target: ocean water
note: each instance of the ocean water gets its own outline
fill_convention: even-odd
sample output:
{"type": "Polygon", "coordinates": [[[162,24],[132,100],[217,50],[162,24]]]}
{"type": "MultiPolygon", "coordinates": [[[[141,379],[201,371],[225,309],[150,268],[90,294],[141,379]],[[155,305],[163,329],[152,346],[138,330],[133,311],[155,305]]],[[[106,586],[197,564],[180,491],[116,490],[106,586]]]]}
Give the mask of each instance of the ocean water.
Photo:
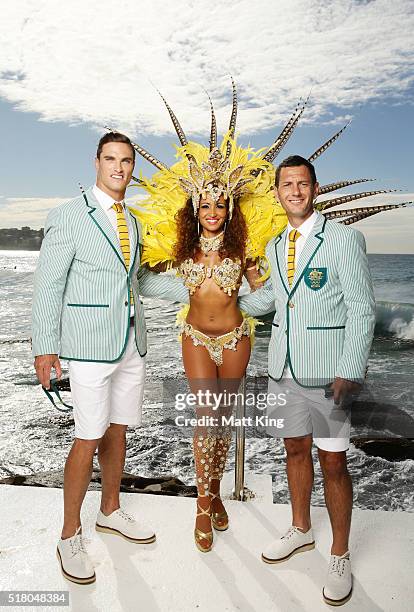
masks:
{"type": "MultiPolygon", "coordinates": [[[[63,468],[73,435],[73,423],[70,414],[61,414],[49,403],[37,382],[30,352],[30,311],[33,275],[38,256],[38,252],[0,251],[0,477],[16,474],[27,474],[63,468]]],[[[369,255],[377,304],[377,322],[374,341],[370,356],[366,403],[369,410],[356,415],[352,435],[413,437],[414,401],[413,379],[414,365],[414,255],[369,255]]],[[[144,427],[128,431],[128,444],[126,470],[144,476],[173,474],[188,484],[194,483],[191,443],[189,439],[177,435],[165,420],[163,401],[163,381],[184,376],[174,323],[177,305],[153,299],[145,299],[149,344],[147,363],[147,377],[143,413],[144,427]]],[[[379,457],[371,457],[351,444],[348,458],[354,484],[355,505],[361,508],[414,511],[414,461],[391,462],[379,457]]],[[[246,439],[246,468],[251,471],[274,475],[274,500],[280,503],[289,502],[282,442],[258,436],[246,439]]],[[[269,324],[260,328],[248,369],[248,376],[262,376],[266,374],[267,348],[270,332],[269,324]]],[[[321,474],[315,460],[315,482],[312,504],[324,505],[321,474]]],[[[227,469],[232,469],[234,462],[234,450],[232,446],[227,469]]]]}

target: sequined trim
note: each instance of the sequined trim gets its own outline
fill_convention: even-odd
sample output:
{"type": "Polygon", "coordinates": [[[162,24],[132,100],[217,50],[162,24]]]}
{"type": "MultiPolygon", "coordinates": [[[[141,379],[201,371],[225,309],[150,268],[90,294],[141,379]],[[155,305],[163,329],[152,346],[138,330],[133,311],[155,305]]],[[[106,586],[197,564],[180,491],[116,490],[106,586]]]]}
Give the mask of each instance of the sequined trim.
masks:
{"type": "Polygon", "coordinates": [[[231,258],[226,258],[218,265],[208,267],[203,263],[194,262],[193,258],[188,258],[179,266],[179,273],[184,279],[185,286],[189,289],[190,295],[193,295],[198,287],[200,287],[206,278],[212,278],[221,289],[230,296],[233,291],[237,290],[240,286],[241,261],[237,258],[234,262],[231,258]]]}
{"type": "Polygon", "coordinates": [[[211,358],[217,366],[222,365],[223,361],[223,350],[225,349],[236,350],[237,342],[241,339],[243,335],[250,336],[250,326],[247,319],[243,319],[242,324],[231,331],[216,337],[211,337],[195,329],[191,324],[184,322],[182,326],[182,333],[187,337],[191,337],[194,346],[204,346],[207,350],[211,358]]]}
{"type": "Polygon", "coordinates": [[[200,245],[200,249],[204,255],[210,252],[218,251],[224,240],[224,231],[217,235],[210,238],[207,238],[201,234],[199,243],[200,245]]]}

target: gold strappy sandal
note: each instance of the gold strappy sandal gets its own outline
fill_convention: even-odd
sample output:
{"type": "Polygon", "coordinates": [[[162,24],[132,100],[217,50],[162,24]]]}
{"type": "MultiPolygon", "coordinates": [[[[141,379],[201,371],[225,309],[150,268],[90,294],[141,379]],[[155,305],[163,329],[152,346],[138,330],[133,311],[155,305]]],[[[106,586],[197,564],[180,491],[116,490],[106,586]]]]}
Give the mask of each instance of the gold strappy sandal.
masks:
{"type": "MultiPolygon", "coordinates": [[[[213,531],[204,532],[195,527],[194,532],[195,543],[199,551],[204,552],[208,552],[211,550],[213,542],[213,531]],[[208,544],[209,543],[207,547],[202,546],[201,543],[202,540],[207,540],[208,544]]],[[[197,511],[196,518],[199,516],[206,515],[211,518],[210,510],[211,506],[207,509],[201,508],[197,499],[197,511]]],[[[208,497],[207,495],[202,497],[208,497]]]]}
{"type": "MultiPolygon", "coordinates": [[[[225,510],[221,512],[212,512],[211,515],[212,524],[215,530],[220,531],[224,531],[228,529],[229,525],[229,521],[227,512],[225,510]]],[[[210,493],[210,497],[213,499],[217,498],[221,500],[220,495],[218,494],[210,493]]]]}

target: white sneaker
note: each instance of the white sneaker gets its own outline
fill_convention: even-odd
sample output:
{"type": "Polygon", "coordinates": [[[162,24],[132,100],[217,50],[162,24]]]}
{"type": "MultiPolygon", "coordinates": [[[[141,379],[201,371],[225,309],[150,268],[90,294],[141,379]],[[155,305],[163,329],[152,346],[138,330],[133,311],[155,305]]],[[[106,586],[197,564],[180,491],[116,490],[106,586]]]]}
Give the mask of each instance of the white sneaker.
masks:
{"type": "Polygon", "coordinates": [[[96,525],[96,530],[102,532],[119,535],[134,543],[143,544],[155,542],[156,537],[154,531],[150,528],[139,525],[133,517],[121,509],[117,509],[108,516],[104,515],[100,510],[98,513],[96,525]]]}
{"type": "Polygon", "coordinates": [[[341,556],[331,555],[327,579],[323,591],[323,599],[327,604],[335,606],[340,606],[346,603],[352,596],[352,578],[350,556],[349,551],[341,556]]]}
{"type": "Polygon", "coordinates": [[[291,526],[284,536],[283,536],[275,542],[268,546],[262,554],[262,560],[267,563],[273,564],[285,561],[295,554],[313,549],[315,546],[312,530],[311,528],[305,533],[295,526],[291,526]]]}
{"type": "Polygon", "coordinates": [[[89,584],[95,582],[96,578],[93,566],[87,554],[79,527],[76,531],[73,537],[65,539],[60,539],[57,546],[57,556],[60,563],[62,573],[65,578],[70,581],[79,584],[89,584]]]}

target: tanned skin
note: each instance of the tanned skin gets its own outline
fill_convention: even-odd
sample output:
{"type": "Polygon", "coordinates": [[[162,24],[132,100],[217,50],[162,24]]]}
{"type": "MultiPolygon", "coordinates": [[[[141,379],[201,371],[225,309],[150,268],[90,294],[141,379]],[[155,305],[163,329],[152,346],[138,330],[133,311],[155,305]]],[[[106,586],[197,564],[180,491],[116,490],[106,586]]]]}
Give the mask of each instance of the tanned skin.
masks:
{"type": "MultiPolygon", "coordinates": [[[[182,344],[182,352],[185,371],[193,393],[207,388],[214,393],[226,392],[230,393],[237,392],[240,381],[245,373],[250,356],[251,347],[249,337],[245,336],[238,342],[235,351],[223,349],[223,364],[217,367],[204,346],[194,346],[192,339],[183,335],[182,344]]],[[[233,291],[231,296],[227,295],[215,282],[212,278],[207,278],[190,298],[190,307],[187,320],[194,328],[210,336],[218,336],[230,331],[242,323],[242,316],[237,304],[238,291],[233,291]]],[[[200,201],[198,218],[202,234],[207,238],[214,237],[223,231],[228,215],[228,207],[223,197],[215,204],[209,194],[200,201]]],[[[193,258],[196,262],[200,262],[209,267],[220,264],[221,260],[217,251],[204,254],[200,251],[193,258]]],[[[220,499],[207,497],[198,497],[198,503],[201,508],[208,509],[210,505],[213,512],[223,512],[224,507],[220,499]]],[[[211,531],[211,519],[204,514],[196,518],[196,527],[206,533],[211,531]]],[[[244,272],[252,289],[260,286],[258,273],[254,268],[244,272]]],[[[220,494],[220,481],[216,479],[211,481],[210,493],[220,494]]],[[[197,416],[201,416],[207,412],[197,407],[197,416]]],[[[208,542],[202,539],[200,545],[207,547],[208,542]]],[[[253,262],[247,262],[247,267],[253,262]]]]}

